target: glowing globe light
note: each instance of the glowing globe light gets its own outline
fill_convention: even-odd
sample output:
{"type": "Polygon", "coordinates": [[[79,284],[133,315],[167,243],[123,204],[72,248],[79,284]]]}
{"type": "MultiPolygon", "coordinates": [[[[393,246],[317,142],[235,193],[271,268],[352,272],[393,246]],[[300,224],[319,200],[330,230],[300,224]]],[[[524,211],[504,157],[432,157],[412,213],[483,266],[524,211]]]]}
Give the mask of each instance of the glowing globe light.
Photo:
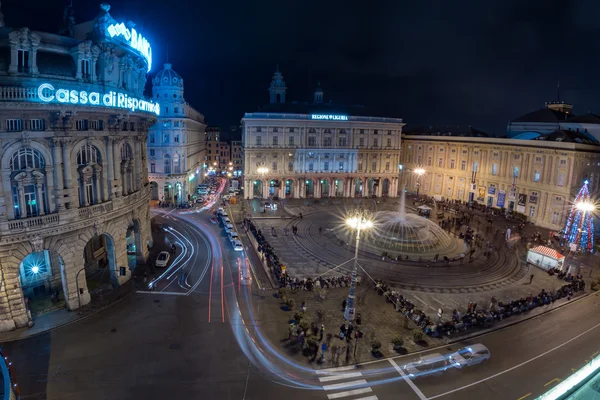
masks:
{"type": "Polygon", "coordinates": [[[39,266],[36,265],[31,268],[31,272],[34,274],[38,274],[40,270],[39,266]]]}

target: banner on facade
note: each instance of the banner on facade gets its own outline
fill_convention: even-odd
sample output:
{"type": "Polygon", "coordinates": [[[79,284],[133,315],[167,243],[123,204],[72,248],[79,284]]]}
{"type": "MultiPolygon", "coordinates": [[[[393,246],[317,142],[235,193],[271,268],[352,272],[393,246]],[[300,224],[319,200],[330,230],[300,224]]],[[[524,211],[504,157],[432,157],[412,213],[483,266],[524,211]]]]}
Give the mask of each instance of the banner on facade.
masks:
{"type": "Polygon", "coordinates": [[[525,205],[527,197],[527,195],[525,194],[518,194],[517,212],[522,213],[526,212],[525,211],[525,205]]]}
{"type": "Polygon", "coordinates": [[[485,198],[485,187],[480,187],[478,188],[478,192],[477,201],[479,202],[483,202],[485,198]]]}
{"type": "Polygon", "coordinates": [[[516,199],[516,190],[512,189],[508,192],[508,197],[509,199],[514,200],[516,199]]]}
{"type": "Polygon", "coordinates": [[[490,186],[488,189],[488,194],[493,195],[496,193],[496,187],[494,186],[490,186]]]}
{"type": "Polygon", "coordinates": [[[537,204],[538,198],[538,196],[530,195],[529,198],[529,203],[532,204],[537,204]]]}
{"type": "Polygon", "coordinates": [[[501,190],[498,191],[497,202],[497,207],[502,208],[504,207],[505,199],[505,191],[501,190]]]}

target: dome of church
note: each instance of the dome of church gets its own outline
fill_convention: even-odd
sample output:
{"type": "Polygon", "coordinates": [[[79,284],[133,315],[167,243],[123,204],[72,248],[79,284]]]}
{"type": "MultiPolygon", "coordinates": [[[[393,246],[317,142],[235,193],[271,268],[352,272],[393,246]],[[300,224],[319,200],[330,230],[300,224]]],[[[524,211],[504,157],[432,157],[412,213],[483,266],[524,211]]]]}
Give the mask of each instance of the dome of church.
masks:
{"type": "Polygon", "coordinates": [[[153,86],[170,87],[179,88],[183,88],[183,78],[171,68],[171,64],[166,63],[161,71],[157,73],[153,81],[153,86]]]}

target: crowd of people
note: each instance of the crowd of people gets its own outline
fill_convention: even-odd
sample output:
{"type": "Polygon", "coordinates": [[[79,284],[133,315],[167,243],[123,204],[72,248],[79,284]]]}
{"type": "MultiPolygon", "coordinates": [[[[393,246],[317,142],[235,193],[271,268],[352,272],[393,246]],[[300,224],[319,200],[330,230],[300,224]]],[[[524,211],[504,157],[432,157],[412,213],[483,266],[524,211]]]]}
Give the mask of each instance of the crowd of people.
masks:
{"type": "MultiPolygon", "coordinates": [[[[310,291],[314,289],[318,289],[322,288],[326,289],[338,287],[349,287],[351,282],[351,276],[349,275],[326,277],[320,276],[314,279],[312,278],[292,278],[287,275],[287,273],[284,273],[284,278],[281,287],[285,287],[287,289],[292,291],[301,290],[306,290],[310,291]]],[[[360,280],[357,276],[357,284],[360,284],[360,280]]]]}
{"type": "Polygon", "coordinates": [[[250,218],[243,219],[243,222],[245,229],[250,231],[256,240],[258,245],[257,252],[265,258],[267,265],[272,272],[274,276],[279,282],[281,287],[285,287],[285,278],[286,274],[283,272],[282,265],[272,246],[268,242],[262,233],[262,232],[254,223],[250,218]]]}
{"type": "Polygon", "coordinates": [[[506,302],[499,302],[493,296],[488,307],[478,307],[477,303],[469,302],[464,313],[457,309],[453,310],[451,317],[444,319],[442,309],[438,310],[437,318],[432,319],[401,294],[391,289],[388,285],[381,281],[376,281],[375,289],[379,295],[386,297],[387,302],[392,304],[398,312],[414,322],[428,336],[435,337],[450,336],[458,332],[473,328],[484,328],[489,327],[495,322],[533,309],[542,306],[550,304],[557,300],[564,298],[570,299],[577,292],[585,290],[585,283],[580,275],[574,277],[570,275],[563,278],[567,283],[553,293],[542,289],[537,296],[528,296],[506,302]]]}

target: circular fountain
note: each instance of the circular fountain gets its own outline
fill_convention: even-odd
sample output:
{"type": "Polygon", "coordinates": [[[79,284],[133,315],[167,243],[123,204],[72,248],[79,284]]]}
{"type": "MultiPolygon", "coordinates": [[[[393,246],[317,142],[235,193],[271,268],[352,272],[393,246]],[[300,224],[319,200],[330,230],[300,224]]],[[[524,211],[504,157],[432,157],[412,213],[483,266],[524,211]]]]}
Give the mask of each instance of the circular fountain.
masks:
{"type": "MultiPolygon", "coordinates": [[[[405,212],[405,196],[402,192],[399,211],[383,211],[375,212],[373,216],[373,228],[362,232],[361,249],[365,251],[379,255],[385,253],[392,257],[411,255],[414,260],[414,256],[426,258],[437,254],[440,258],[446,256],[450,258],[456,257],[465,252],[467,248],[462,240],[446,232],[437,224],[431,220],[422,216],[405,212]]],[[[346,239],[349,244],[353,233],[345,228],[346,232],[342,234],[346,239]]]]}

